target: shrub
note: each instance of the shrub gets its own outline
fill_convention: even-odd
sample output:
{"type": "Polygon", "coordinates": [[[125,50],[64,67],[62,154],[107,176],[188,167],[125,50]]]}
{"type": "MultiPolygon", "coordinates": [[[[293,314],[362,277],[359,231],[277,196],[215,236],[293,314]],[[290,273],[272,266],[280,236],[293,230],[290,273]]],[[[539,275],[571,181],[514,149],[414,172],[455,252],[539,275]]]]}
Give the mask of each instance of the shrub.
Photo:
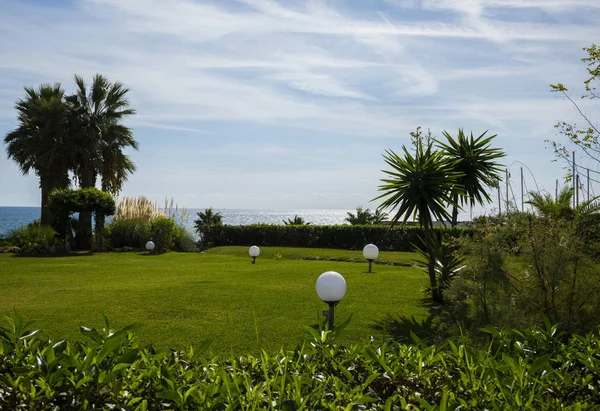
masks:
{"type": "Polygon", "coordinates": [[[173,220],[167,217],[160,217],[153,219],[150,223],[150,234],[155,246],[154,253],[160,253],[168,251],[172,249],[175,236],[178,229],[173,220]]]}
{"type": "Polygon", "coordinates": [[[47,252],[52,247],[56,245],[56,232],[49,226],[41,225],[40,221],[35,221],[27,225],[9,232],[7,239],[7,242],[24,250],[32,252],[47,252]]]}
{"type": "Polygon", "coordinates": [[[438,345],[428,345],[417,340],[413,345],[390,342],[379,344],[369,342],[347,346],[338,343],[338,327],[331,331],[308,328],[306,340],[293,349],[270,353],[263,352],[259,357],[244,355],[227,358],[213,357],[205,341],[187,352],[142,347],[135,339],[133,326],[111,331],[107,318],[102,330],[81,326],[81,332],[88,340],[79,342],[49,340],[15,313],[9,320],[10,327],[0,327],[0,409],[64,410],[68,409],[205,410],[248,409],[306,410],[321,409],[395,410],[406,409],[491,409],[542,409],[595,409],[600,402],[600,339],[597,331],[586,335],[565,336],[554,326],[521,330],[484,328],[489,337],[488,344],[483,348],[464,343],[457,338],[448,340],[438,345]]]}
{"type": "Polygon", "coordinates": [[[194,251],[196,248],[196,241],[186,227],[180,224],[176,224],[174,228],[173,243],[172,250],[180,252],[185,252],[194,251]]]}
{"type": "Polygon", "coordinates": [[[520,250],[519,258],[510,256],[511,243],[507,243],[504,227],[488,227],[477,232],[473,239],[463,239],[461,251],[467,256],[467,267],[450,286],[446,295],[450,302],[449,309],[461,323],[472,323],[475,328],[487,324],[499,326],[515,325],[522,327],[543,323],[545,317],[553,323],[560,323],[568,332],[586,332],[599,325],[600,303],[596,295],[600,289],[600,272],[586,253],[589,246],[581,241],[581,235],[570,222],[558,219],[529,216],[529,226],[520,233],[517,239],[520,250]]]}
{"type": "Polygon", "coordinates": [[[136,218],[122,218],[120,219],[114,220],[106,227],[106,236],[111,246],[115,248],[131,247],[136,248],[144,248],[146,243],[151,237],[149,228],[151,223],[147,220],[136,218]]]}

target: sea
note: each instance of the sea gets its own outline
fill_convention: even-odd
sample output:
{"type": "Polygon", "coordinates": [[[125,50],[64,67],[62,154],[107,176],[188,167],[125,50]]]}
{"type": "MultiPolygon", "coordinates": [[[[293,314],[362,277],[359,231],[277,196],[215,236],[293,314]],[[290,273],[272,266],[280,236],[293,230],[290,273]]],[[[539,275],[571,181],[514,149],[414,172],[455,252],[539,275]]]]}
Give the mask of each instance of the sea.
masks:
{"type": "MultiPolygon", "coordinates": [[[[292,219],[297,215],[303,218],[305,221],[315,225],[329,225],[344,224],[347,216],[347,212],[355,213],[356,210],[326,209],[321,210],[313,209],[282,210],[240,209],[212,209],[221,213],[223,223],[229,225],[243,225],[263,223],[264,224],[283,224],[283,220],[292,219]]],[[[40,207],[0,207],[0,237],[5,236],[12,230],[28,224],[40,218],[40,207]]],[[[184,218],[183,221],[190,231],[194,235],[193,223],[196,217],[196,213],[205,209],[187,209],[188,219],[184,218]]]]}

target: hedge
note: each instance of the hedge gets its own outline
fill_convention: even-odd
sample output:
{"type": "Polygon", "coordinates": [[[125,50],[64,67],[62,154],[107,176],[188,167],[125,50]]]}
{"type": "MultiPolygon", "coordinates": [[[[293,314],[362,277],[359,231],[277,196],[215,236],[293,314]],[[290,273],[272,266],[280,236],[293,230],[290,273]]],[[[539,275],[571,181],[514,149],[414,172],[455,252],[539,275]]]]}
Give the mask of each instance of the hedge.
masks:
{"type": "MultiPolygon", "coordinates": [[[[215,226],[203,236],[202,243],[214,246],[235,245],[239,246],[256,244],[264,246],[299,247],[327,248],[359,250],[369,243],[376,244],[381,251],[412,251],[414,248],[413,244],[421,246],[424,230],[418,227],[397,227],[366,225],[332,225],[328,226],[312,225],[276,225],[256,224],[254,225],[232,226],[233,225],[215,226]]],[[[462,228],[436,228],[435,232],[439,235],[442,231],[453,237],[464,235],[472,235],[474,229],[462,228]]]]}

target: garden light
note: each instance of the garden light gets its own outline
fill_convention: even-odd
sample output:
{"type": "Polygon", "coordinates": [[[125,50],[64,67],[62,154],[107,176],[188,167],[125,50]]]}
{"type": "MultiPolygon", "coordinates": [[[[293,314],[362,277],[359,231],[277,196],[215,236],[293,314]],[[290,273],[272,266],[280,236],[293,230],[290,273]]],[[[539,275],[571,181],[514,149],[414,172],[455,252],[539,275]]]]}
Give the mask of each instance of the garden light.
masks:
{"type": "Polygon", "coordinates": [[[371,273],[372,265],[373,260],[374,260],[378,257],[379,253],[378,247],[373,244],[367,244],[363,249],[363,253],[364,257],[368,260],[369,264],[368,272],[371,273]]]}
{"type": "Polygon", "coordinates": [[[251,246],[249,249],[249,254],[252,258],[252,264],[255,264],[256,257],[258,257],[260,253],[260,248],[257,246],[251,246]]]}
{"type": "Polygon", "coordinates": [[[154,242],[152,241],[148,241],[146,244],[146,250],[147,248],[148,252],[152,252],[154,250],[155,246],[154,242]]]}
{"type": "Polygon", "coordinates": [[[316,291],[318,295],[323,301],[329,305],[329,309],[323,311],[323,315],[327,317],[330,330],[333,326],[334,322],[334,308],[344,296],[346,292],[346,281],[342,275],[333,271],[327,271],[319,276],[316,282],[316,291]]]}

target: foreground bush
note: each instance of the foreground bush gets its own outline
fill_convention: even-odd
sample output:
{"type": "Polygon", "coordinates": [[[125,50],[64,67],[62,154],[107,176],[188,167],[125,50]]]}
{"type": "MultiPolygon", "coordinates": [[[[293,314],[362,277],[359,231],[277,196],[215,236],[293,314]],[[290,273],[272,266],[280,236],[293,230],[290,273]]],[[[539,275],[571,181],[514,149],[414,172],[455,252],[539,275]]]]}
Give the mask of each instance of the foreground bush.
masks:
{"type": "Polygon", "coordinates": [[[23,251],[34,252],[47,252],[56,245],[56,232],[49,226],[41,225],[40,221],[35,221],[17,229],[10,231],[5,243],[18,247],[23,251]]]}
{"type": "Polygon", "coordinates": [[[110,333],[107,319],[103,331],[81,327],[81,332],[89,338],[89,342],[81,343],[46,341],[16,314],[7,328],[0,328],[0,409],[113,409],[117,410],[182,409],[190,410],[259,409],[295,410],[318,409],[396,410],[403,409],[555,409],[584,409],[600,403],[600,338],[597,333],[566,338],[550,326],[522,331],[485,328],[491,339],[484,350],[448,340],[436,346],[418,342],[412,346],[393,342],[377,346],[369,343],[347,346],[336,344],[336,337],[342,326],[332,332],[308,329],[309,337],[294,349],[270,355],[265,352],[259,357],[246,356],[224,359],[212,358],[205,343],[187,353],[140,347],[133,336],[133,326],[110,333]]]}
{"type": "MultiPolygon", "coordinates": [[[[277,225],[255,224],[257,225],[233,226],[213,226],[203,233],[202,242],[210,244],[214,246],[259,244],[265,246],[298,247],[326,248],[359,250],[369,243],[375,243],[381,251],[414,251],[414,245],[423,247],[421,238],[424,238],[424,231],[417,227],[397,227],[366,225],[334,225],[330,226],[310,225],[299,226],[295,225],[277,225]]],[[[449,236],[472,235],[473,229],[450,229],[436,228],[436,234],[445,231],[449,236]]]]}

